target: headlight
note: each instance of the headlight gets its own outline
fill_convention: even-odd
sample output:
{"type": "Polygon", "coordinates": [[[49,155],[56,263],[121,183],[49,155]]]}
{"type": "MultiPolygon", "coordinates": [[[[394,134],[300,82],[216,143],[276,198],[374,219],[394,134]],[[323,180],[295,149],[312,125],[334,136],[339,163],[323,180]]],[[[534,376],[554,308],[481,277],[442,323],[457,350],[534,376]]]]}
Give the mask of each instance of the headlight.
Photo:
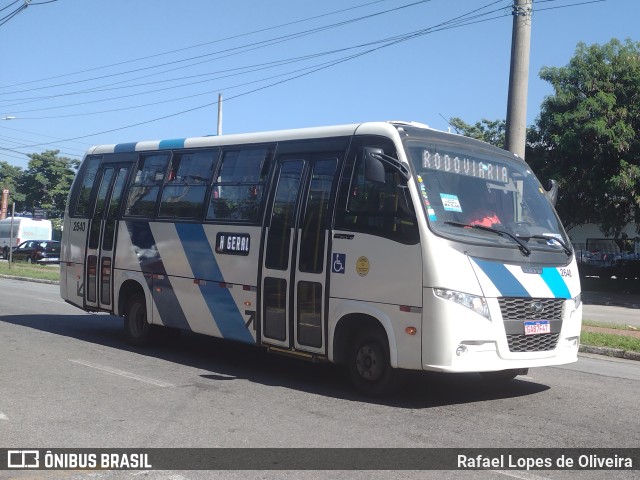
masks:
{"type": "Polygon", "coordinates": [[[444,289],[434,289],[435,295],[446,300],[452,301],[472,310],[482,316],[490,320],[490,315],[487,303],[485,298],[478,296],[456,291],[444,289]]]}

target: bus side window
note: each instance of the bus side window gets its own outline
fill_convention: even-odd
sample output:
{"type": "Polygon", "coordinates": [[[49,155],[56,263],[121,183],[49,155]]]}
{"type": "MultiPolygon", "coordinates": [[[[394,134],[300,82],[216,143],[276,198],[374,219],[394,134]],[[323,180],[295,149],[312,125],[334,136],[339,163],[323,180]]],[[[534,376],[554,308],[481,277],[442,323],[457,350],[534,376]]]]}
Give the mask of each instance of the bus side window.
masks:
{"type": "Polygon", "coordinates": [[[385,154],[397,159],[397,153],[392,143],[385,138],[373,144],[371,139],[361,139],[353,142],[342,182],[338,208],[336,212],[336,228],[367,233],[384,237],[406,244],[416,244],[419,240],[416,215],[410,196],[406,181],[393,166],[384,163],[385,175],[385,183],[369,181],[365,176],[364,146],[383,148],[385,154]],[[350,168],[354,169],[348,179],[350,168]]]}
{"type": "Polygon", "coordinates": [[[85,217],[90,216],[89,201],[90,203],[91,194],[102,157],[100,156],[91,156],[86,159],[84,168],[82,173],[83,177],[82,182],[75,193],[77,200],[75,203],[75,211],[71,213],[77,217],[85,217]]]}
{"type": "Polygon", "coordinates": [[[147,218],[153,218],[160,188],[163,182],[169,157],[169,154],[153,154],[151,155],[141,156],[138,165],[133,182],[129,190],[125,211],[125,215],[130,216],[139,216],[147,218]]]}
{"type": "Polygon", "coordinates": [[[273,147],[252,148],[238,150],[228,150],[223,153],[222,161],[213,185],[206,217],[207,220],[217,220],[247,222],[258,222],[262,207],[263,194],[273,155],[273,147]]]}
{"type": "Polygon", "coordinates": [[[171,164],[166,184],[163,189],[158,217],[167,218],[201,220],[203,215],[206,193],[218,155],[218,150],[207,150],[203,151],[183,152],[175,152],[171,164]]]}

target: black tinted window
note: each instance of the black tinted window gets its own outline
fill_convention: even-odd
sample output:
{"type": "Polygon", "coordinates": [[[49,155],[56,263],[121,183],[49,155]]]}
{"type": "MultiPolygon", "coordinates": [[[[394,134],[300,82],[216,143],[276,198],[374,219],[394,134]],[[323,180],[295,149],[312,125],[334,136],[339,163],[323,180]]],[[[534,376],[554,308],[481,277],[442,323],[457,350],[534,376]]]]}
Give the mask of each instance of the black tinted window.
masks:
{"type": "Polygon", "coordinates": [[[203,151],[187,152],[174,154],[166,183],[163,189],[159,213],[159,217],[190,219],[201,219],[203,214],[206,194],[208,186],[212,177],[215,164],[218,154],[218,150],[207,150],[203,151]]]}
{"type": "Polygon", "coordinates": [[[240,150],[231,150],[223,152],[222,163],[214,183],[206,216],[207,220],[225,220],[247,222],[258,222],[262,207],[264,190],[273,154],[272,146],[240,150]]]}
{"type": "Polygon", "coordinates": [[[125,215],[136,216],[142,216],[148,218],[152,218],[155,212],[155,208],[160,189],[164,179],[168,158],[168,154],[156,154],[152,155],[141,156],[135,176],[129,192],[125,211],[125,215]]]}
{"type": "Polygon", "coordinates": [[[340,203],[336,213],[336,228],[361,232],[384,237],[407,244],[416,244],[419,240],[419,236],[416,217],[406,180],[395,167],[386,162],[380,162],[384,169],[384,183],[368,180],[365,174],[364,147],[382,148],[386,156],[397,158],[397,153],[391,141],[387,139],[375,139],[363,138],[355,141],[351,149],[345,175],[341,182],[340,203]]]}
{"type": "Polygon", "coordinates": [[[86,158],[82,174],[82,182],[80,185],[76,202],[74,216],[90,216],[90,212],[88,212],[92,189],[96,179],[96,175],[102,158],[99,156],[94,156],[86,158]]]}

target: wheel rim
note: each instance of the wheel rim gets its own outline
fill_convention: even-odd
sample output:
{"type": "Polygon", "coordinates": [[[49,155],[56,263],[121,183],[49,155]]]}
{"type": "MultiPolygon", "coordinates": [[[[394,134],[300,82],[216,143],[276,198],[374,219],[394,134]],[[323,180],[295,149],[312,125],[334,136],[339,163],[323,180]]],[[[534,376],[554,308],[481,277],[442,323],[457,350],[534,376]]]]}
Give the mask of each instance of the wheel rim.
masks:
{"type": "Polygon", "coordinates": [[[360,377],[369,381],[376,381],[381,377],[384,371],[384,363],[381,357],[381,353],[376,345],[367,344],[360,347],[356,356],[356,367],[360,377]]]}

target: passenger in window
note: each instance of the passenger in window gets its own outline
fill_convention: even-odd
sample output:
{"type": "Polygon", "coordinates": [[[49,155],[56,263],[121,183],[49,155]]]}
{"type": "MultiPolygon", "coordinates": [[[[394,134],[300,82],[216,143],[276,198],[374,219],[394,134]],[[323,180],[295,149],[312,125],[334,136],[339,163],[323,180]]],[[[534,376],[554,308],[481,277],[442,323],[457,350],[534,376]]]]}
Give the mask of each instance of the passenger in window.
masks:
{"type": "Polygon", "coordinates": [[[467,200],[466,205],[469,210],[466,216],[466,223],[470,225],[479,225],[487,227],[492,227],[496,225],[502,224],[501,216],[498,198],[499,192],[494,189],[489,189],[485,182],[472,182],[472,186],[466,196],[467,200]]]}

